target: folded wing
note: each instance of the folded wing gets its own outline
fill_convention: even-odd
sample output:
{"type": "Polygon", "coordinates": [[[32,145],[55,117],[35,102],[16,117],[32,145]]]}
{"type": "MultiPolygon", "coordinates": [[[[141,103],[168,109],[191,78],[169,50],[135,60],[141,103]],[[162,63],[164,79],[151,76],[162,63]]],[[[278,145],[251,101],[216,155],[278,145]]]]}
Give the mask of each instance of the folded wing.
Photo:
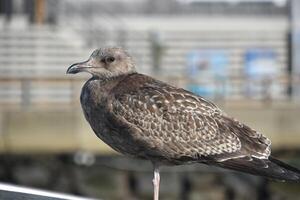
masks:
{"type": "Polygon", "coordinates": [[[232,159],[246,157],[254,157],[260,159],[267,159],[270,154],[270,141],[261,134],[245,125],[229,117],[213,104],[210,102],[183,89],[179,89],[158,81],[152,80],[140,83],[138,87],[133,88],[125,92],[119,92],[112,104],[112,111],[117,118],[136,130],[132,136],[139,142],[145,145],[145,153],[154,154],[163,158],[179,164],[183,162],[199,162],[207,160],[212,160],[216,162],[220,162],[232,159]]]}

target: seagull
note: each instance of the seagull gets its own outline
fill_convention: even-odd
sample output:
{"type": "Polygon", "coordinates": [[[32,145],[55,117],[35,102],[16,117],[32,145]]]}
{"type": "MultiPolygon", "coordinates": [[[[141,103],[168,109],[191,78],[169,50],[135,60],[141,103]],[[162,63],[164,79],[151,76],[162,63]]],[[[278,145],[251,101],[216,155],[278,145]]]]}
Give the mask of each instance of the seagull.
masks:
{"type": "Polygon", "coordinates": [[[80,72],[89,72],[92,76],[83,86],[80,98],[82,108],[86,119],[97,136],[112,148],[122,154],[152,161],[154,169],[153,185],[154,189],[154,200],[159,200],[159,191],[160,177],[159,170],[162,165],[176,165],[200,163],[225,168],[284,181],[300,182],[300,170],[272,157],[270,147],[271,143],[269,139],[259,132],[229,116],[214,104],[204,98],[181,88],[175,87],[146,75],[138,73],[132,58],[124,49],[115,47],[95,49],[87,61],[73,64],[67,70],[67,74],[76,74],[80,72]]]}

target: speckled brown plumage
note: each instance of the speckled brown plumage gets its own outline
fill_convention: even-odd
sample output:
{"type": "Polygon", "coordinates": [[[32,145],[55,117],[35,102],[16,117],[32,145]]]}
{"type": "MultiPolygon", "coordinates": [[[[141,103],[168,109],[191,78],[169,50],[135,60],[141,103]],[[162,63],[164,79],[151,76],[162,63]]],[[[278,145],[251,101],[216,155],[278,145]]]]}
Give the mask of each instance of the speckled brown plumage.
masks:
{"type": "Polygon", "coordinates": [[[110,113],[121,122],[126,126],[135,128],[134,137],[136,143],[141,143],[145,149],[140,152],[145,158],[154,159],[157,157],[166,163],[172,163],[199,162],[200,159],[213,158],[217,161],[222,161],[233,158],[248,156],[252,156],[260,158],[267,158],[270,153],[269,147],[270,143],[265,137],[246,126],[228,117],[218,108],[214,104],[183,89],[176,88],[141,74],[132,74],[123,79],[112,91],[110,99],[111,107],[110,113]],[[124,89],[124,85],[128,86],[124,89]]]}
{"type": "MultiPolygon", "coordinates": [[[[278,179],[299,181],[299,172],[300,171],[270,157],[270,140],[260,133],[235,119],[228,116],[212,103],[199,96],[180,88],[175,87],[142,74],[136,72],[133,63],[125,64],[129,61],[128,54],[114,53],[122,50],[103,49],[96,53],[100,61],[99,72],[93,67],[92,78],[86,82],[82,90],[81,102],[85,117],[98,137],[113,148],[121,153],[150,160],[154,163],[172,165],[198,162],[237,170],[278,179]],[[105,61],[106,57],[113,55],[116,60],[115,68],[105,61]],[[120,62],[126,57],[127,62],[120,62]],[[102,72],[106,69],[110,72],[102,72]]],[[[94,63],[96,58],[92,57],[94,63]]]]}

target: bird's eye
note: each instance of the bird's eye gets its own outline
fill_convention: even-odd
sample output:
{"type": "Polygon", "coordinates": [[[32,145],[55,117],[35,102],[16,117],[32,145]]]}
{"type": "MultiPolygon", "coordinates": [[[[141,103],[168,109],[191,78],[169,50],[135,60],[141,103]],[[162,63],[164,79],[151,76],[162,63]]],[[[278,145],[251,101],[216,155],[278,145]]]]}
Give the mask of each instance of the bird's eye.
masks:
{"type": "Polygon", "coordinates": [[[105,59],[106,63],[111,63],[116,60],[114,59],[116,58],[109,56],[111,57],[108,57],[105,59]]]}

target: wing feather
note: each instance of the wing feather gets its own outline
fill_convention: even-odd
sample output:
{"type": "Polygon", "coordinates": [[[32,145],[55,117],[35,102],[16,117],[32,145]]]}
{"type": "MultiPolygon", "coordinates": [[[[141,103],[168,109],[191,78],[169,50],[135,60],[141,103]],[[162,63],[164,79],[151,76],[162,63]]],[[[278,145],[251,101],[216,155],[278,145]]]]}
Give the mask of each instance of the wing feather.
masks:
{"type": "Polygon", "coordinates": [[[230,118],[212,103],[187,91],[173,87],[169,85],[154,82],[146,84],[131,92],[118,94],[113,102],[112,109],[114,114],[118,117],[126,121],[129,125],[134,127],[140,131],[136,137],[144,144],[149,144],[149,148],[153,149],[163,157],[173,161],[198,162],[202,159],[213,158],[219,162],[230,159],[251,156],[258,158],[267,158],[270,154],[270,141],[261,134],[234,119],[230,118]]]}

